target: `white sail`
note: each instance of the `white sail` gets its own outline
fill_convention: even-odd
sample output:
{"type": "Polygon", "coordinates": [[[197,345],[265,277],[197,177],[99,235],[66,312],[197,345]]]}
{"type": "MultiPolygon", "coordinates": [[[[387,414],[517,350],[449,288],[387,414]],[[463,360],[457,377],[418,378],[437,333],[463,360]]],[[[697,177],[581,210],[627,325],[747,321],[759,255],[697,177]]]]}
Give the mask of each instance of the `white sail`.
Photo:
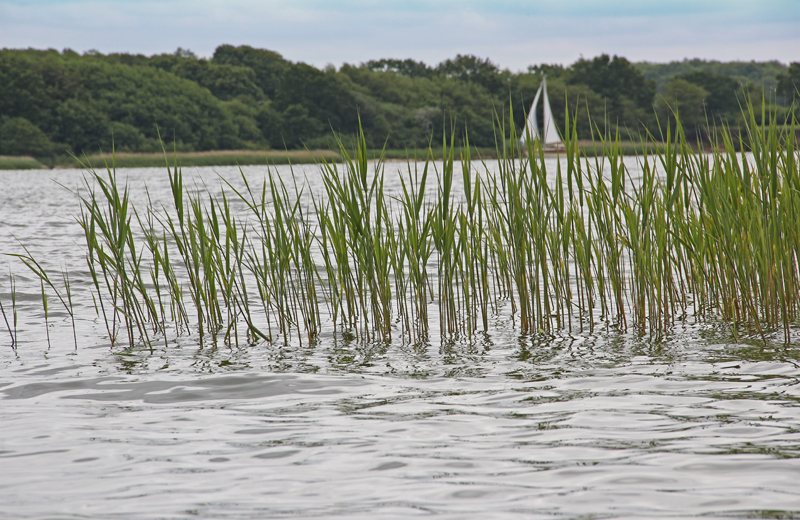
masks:
{"type": "Polygon", "coordinates": [[[529,134],[532,139],[539,139],[544,147],[557,147],[562,143],[552,115],[546,88],[546,77],[544,77],[540,86],[534,98],[526,123],[526,129],[519,141],[524,146],[529,134]],[[544,93],[543,104],[543,132],[540,133],[536,116],[538,104],[542,92],[544,93]]]}
{"type": "Polygon", "coordinates": [[[546,87],[546,78],[543,78],[542,84],[544,92],[543,107],[544,112],[543,116],[543,129],[542,142],[544,146],[556,146],[562,143],[552,115],[552,112],[549,103],[546,87]]]}
{"type": "Polygon", "coordinates": [[[542,83],[537,91],[526,121],[526,127],[520,139],[520,143],[524,146],[528,137],[535,141],[539,136],[538,124],[536,116],[536,110],[543,88],[543,84],[542,83]]]}

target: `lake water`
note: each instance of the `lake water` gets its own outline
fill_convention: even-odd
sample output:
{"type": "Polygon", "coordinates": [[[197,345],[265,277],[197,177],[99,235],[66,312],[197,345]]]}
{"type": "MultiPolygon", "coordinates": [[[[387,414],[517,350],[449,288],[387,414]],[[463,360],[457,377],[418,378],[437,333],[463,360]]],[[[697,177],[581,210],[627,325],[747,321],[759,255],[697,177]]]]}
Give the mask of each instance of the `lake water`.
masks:
{"type": "MultiPolygon", "coordinates": [[[[324,331],[315,345],[285,346],[264,343],[236,348],[183,336],[153,351],[109,346],[88,289],[76,193],[83,174],[77,171],[0,171],[0,253],[21,253],[20,241],[50,272],[68,271],[75,292],[77,349],[68,317],[51,297],[49,344],[37,281],[16,258],[0,258],[0,298],[10,310],[9,267],[16,277],[17,352],[3,323],[0,329],[0,518],[64,519],[283,518],[403,518],[482,519],[505,518],[800,518],[800,373],[798,345],[762,344],[755,340],[734,341],[724,330],[685,322],[658,341],[608,329],[552,336],[520,336],[507,315],[496,315],[491,332],[463,342],[432,341],[417,347],[399,342],[364,344],[324,331]]],[[[145,202],[145,184],[156,201],[170,189],[164,169],[130,169],[117,174],[129,178],[135,202],[145,202]]],[[[218,191],[219,176],[234,180],[239,172],[230,168],[185,169],[201,190],[218,191]]],[[[263,179],[264,168],[244,168],[249,178],[263,179]]],[[[403,164],[387,166],[387,187],[397,186],[392,169],[403,164]]],[[[313,186],[315,167],[304,170],[313,186]]]]}

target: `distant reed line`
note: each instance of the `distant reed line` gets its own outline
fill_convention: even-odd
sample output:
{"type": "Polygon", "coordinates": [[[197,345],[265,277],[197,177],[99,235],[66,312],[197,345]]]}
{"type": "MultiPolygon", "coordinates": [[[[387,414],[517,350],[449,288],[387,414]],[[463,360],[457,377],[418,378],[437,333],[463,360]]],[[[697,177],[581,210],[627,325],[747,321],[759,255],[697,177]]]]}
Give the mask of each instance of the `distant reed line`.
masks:
{"type": "MultiPolygon", "coordinates": [[[[498,134],[511,137],[511,147],[498,146],[498,171],[475,173],[467,135],[463,149],[442,141],[442,163],[409,161],[398,194],[384,191],[384,158],[370,162],[363,132],[351,150],[339,141],[339,163],[321,159],[322,193],[307,193],[307,185],[286,184],[272,167],[257,186],[241,173],[243,189],[227,181],[220,197],[195,195],[185,187],[179,166],[168,167],[172,198],[167,204],[133,208],[128,186],[118,183],[113,166],[101,173],[89,168],[78,221],[83,229],[96,309],[113,344],[166,344],[169,332],[219,338],[230,343],[314,341],[326,326],[368,341],[397,338],[412,343],[429,341],[432,330],[449,339],[467,339],[481,331],[489,331],[502,306],[509,306],[520,335],[591,330],[601,325],[659,336],[684,319],[727,323],[735,336],[743,331],[763,337],[780,333],[788,343],[800,303],[800,188],[795,123],[762,125],[748,104],[746,132],[715,127],[715,152],[698,154],[687,142],[680,120],[659,139],[642,140],[642,146],[658,152],[640,157],[641,176],[634,179],[621,157],[619,136],[596,139],[597,154],[580,153],[574,121],[566,120],[565,149],[555,171],[547,171],[541,146],[514,147],[518,137],[499,120],[498,134]],[[436,181],[436,195],[426,196],[427,184],[436,181]],[[460,176],[463,192],[453,192],[455,177],[460,176]],[[246,214],[237,214],[232,204],[248,209],[246,214]]],[[[73,314],[71,301],[29,253],[20,257],[42,280],[43,301],[46,305],[45,284],[73,314]]]]}

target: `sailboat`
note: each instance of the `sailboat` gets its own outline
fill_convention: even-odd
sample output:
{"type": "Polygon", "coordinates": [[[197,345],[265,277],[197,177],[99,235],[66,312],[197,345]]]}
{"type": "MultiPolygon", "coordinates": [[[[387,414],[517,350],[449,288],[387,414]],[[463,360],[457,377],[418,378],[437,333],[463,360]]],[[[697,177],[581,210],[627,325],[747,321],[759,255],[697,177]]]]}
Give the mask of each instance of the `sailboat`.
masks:
{"type": "Polygon", "coordinates": [[[563,143],[554,122],[548,98],[546,84],[546,77],[543,77],[542,82],[536,94],[527,119],[525,131],[520,139],[521,146],[525,146],[528,136],[535,141],[536,139],[540,140],[545,151],[557,151],[563,148],[563,143]],[[536,116],[538,104],[543,93],[543,132],[540,133],[536,116]]]}

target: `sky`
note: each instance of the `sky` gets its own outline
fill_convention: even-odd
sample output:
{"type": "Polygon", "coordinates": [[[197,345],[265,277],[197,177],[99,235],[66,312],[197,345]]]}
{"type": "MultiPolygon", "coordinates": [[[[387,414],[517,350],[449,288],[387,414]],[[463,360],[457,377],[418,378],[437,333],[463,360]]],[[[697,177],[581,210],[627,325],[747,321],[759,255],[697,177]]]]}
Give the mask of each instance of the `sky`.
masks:
{"type": "Polygon", "coordinates": [[[0,0],[0,48],[72,49],[76,51],[123,52],[148,55],[173,52],[179,47],[191,50],[201,57],[210,57],[220,44],[245,45],[273,50],[292,61],[301,61],[319,67],[384,58],[412,59],[433,65],[461,53],[490,59],[501,67],[517,72],[537,63],[569,65],[580,58],[591,58],[603,53],[625,57],[631,61],[664,62],[696,58],[725,61],[776,60],[786,63],[800,60],[800,0],[673,0],[669,1],[629,0],[528,0],[340,0],[0,0]]]}

